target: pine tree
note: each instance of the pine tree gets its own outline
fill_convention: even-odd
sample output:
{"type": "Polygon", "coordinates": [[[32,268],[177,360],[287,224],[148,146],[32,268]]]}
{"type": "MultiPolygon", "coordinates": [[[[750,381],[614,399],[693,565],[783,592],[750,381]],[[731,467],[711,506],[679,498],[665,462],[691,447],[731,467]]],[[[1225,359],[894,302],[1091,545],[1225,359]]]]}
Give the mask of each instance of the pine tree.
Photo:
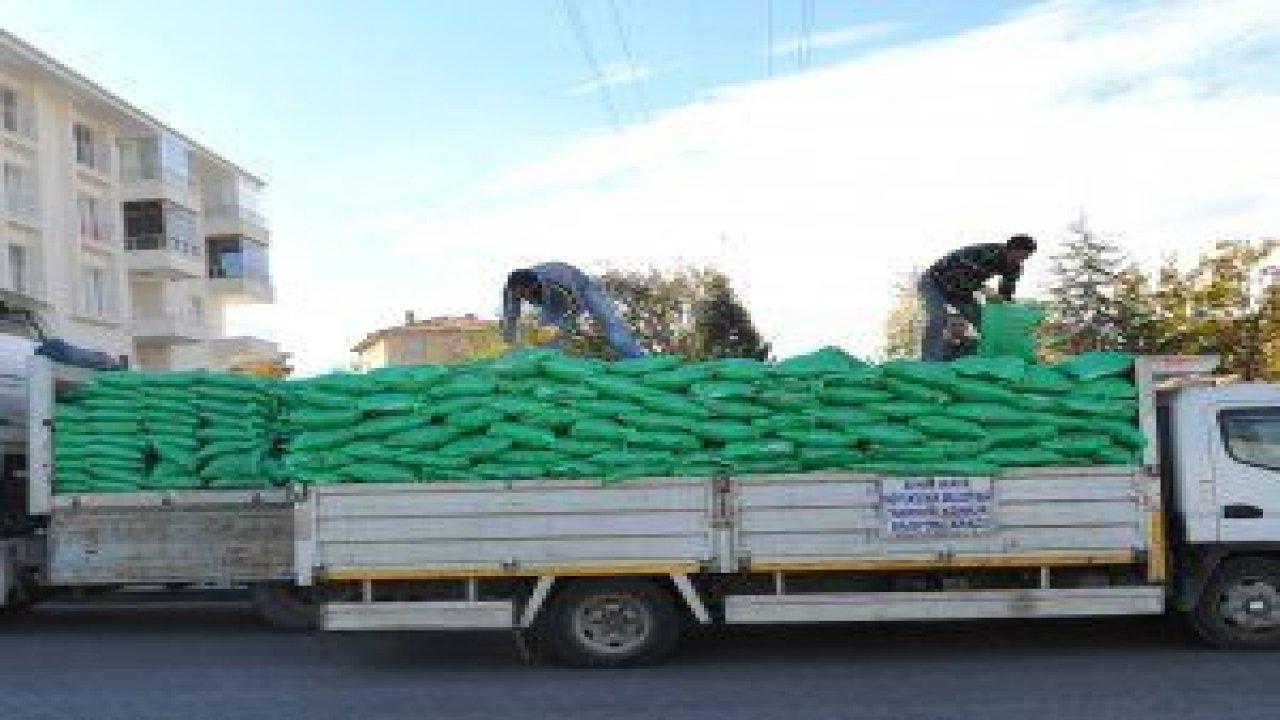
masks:
{"type": "Polygon", "coordinates": [[[1050,294],[1050,323],[1059,335],[1058,343],[1065,346],[1056,349],[1072,352],[1111,348],[1117,344],[1119,305],[1116,296],[1117,282],[1124,258],[1116,244],[1092,232],[1083,216],[1069,228],[1070,236],[1060,254],[1052,258],[1050,294]]]}
{"type": "Polygon", "coordinates": [[[771,346],[762,339],[751,318],[750,314],[731,288],[727,277],[719,273],[714,273],[707,278],[706,297],[695,306],[694,321],[695,350],[698,358],[748,358],[764,360],[769,358],[771,346]]]}

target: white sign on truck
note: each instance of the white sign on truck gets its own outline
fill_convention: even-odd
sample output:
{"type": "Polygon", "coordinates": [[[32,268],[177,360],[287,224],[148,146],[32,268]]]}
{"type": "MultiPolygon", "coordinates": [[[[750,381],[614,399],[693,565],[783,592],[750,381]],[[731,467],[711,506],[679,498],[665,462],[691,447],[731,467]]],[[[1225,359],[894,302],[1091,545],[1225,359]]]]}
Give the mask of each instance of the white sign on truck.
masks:
{"type": "Polygon", "coordinates": [[[880,491],[885,533],[892,537],[968,535],[986,533],[995,529],[993,508],[994,500],[991,477],[922,477],[894,478],[890,477],[881,479],[880,491]]]}

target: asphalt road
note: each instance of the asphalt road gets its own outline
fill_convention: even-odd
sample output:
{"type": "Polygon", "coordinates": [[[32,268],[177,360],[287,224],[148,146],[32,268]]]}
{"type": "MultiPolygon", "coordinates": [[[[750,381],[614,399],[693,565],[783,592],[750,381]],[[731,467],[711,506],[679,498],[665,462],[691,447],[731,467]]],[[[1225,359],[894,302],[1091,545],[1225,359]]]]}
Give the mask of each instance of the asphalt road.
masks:
{"type": "Polygon", "coordinates": [[[583,671],[523,665],[507,634],[368,635],[284,634],[261,627],[246,609],[220,603],[183,610],[61,607],[0,619],[0,719],[231,720],[250,717],[277,720],[473,719],[769,720],[805,718],[911,720],[1053,720],[1072,717],[1093,720],[1273,720],[1280,716],[1280,653],[1225,653],[1202,648],[1175,622],[1156,619],[1003,624],[805,627],[722,631],[692,640],[677,659],[661,667],[622,671],[583,671]]]}

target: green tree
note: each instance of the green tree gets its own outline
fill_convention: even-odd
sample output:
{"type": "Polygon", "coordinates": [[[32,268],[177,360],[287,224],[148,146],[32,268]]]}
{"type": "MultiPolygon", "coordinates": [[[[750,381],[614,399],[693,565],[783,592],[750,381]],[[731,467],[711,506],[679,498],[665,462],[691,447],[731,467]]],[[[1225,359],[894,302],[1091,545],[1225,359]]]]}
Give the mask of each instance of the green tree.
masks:
{"type": "Polygon", "coordinates": [[[920,269],[916,268],[907,273],[894,287],[894,301],[886,320],[884,354],[886,358],[919,358],[924,330],[924,315],[917,288],[921,273],[920,269]]]}
{"type": "MultiPolygon", "coordinates": [[[[601,279],[605,289],[618,305],[624,319],[632,329],[641,345],[651,352],[677,353],[693,359],[721,357],[767,357],[770,345],[761,338],[744,304],[733,289],[730,279],[721,271],[711,268],[684,268],[668,272],[651,269],[644,271],[608,270],[601,279]]],[[[598,329],[584,321],[582,335],[571,344],[572,351],[588,356],[609,357],[610,352],[598,329]]]]}
{"type": "Polygon", "coordinates": [[[1091,230],[1083,216],[1068,229],[1070,234],[1059,254],[1053,257],[1050,272],[1052,280],[1048,288],[1050,313],[1048,325],[1052,328],[1054,349],[1071,353],[1115,347],[1119,333],[1119,317],[1122,313],[1116,295],[1118,282],[1124,266],[1124,256],[1114,243],[1091,230]]]}

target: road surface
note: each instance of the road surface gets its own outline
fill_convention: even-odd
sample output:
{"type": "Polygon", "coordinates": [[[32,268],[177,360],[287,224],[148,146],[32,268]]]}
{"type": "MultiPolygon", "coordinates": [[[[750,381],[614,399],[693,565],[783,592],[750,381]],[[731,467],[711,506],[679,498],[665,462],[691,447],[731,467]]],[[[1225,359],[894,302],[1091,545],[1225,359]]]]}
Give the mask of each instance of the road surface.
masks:
{"type": "Polygon", "coordinates": [[[819,627],[720,631],[694,640],[677,659],[661,667],[622,671],[586,671],[524,666],[507,634],[417,635],[286,634],[261,627],[243,606],[213,602],[185,610],[63,605],[0,620],[0,718],[7,720],[236,720],[514,719],[709,720],[799,719],[972,720],[1200,720],[1219,717],[1235,720],[1273,720],[1280,716],[1280,653],[1223,653],[1202,648],[1175,622],[1158,619],[1003,624],[819,627]]]}

